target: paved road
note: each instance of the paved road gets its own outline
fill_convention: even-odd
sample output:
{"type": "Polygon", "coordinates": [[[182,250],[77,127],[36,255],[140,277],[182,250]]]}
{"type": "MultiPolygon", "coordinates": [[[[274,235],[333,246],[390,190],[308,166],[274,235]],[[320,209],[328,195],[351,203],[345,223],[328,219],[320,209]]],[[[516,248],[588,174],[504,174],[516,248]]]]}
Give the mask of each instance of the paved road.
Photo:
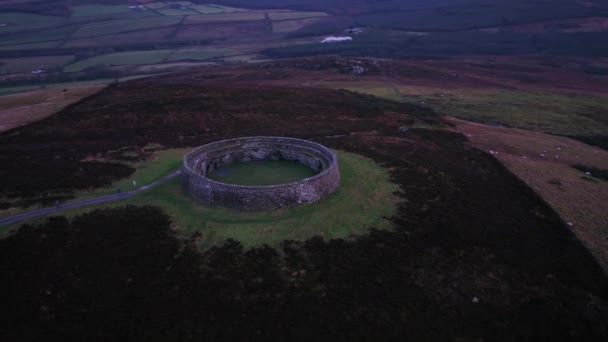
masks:
{"type": "Polygon", "coordinates": [[[49,207],[31,211],[0,219],[0,226],[8,225],[36,217],[60,212],[64,210],[77,208],[113,201],[125,199],[145,191],[164,182],[177,176],[181,173],[181,170],[177,170],[151,183],[134,190],[126,192],[100,196],[84,200],[65,203],[61,204],[60,208],[54,207],[49,207]]]}

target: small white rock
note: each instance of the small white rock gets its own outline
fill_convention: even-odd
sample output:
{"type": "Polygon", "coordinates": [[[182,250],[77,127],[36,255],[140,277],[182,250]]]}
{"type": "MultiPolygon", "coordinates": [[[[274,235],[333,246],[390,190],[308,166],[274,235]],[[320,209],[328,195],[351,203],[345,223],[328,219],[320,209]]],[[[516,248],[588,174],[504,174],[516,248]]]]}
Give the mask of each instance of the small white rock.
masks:
{"type": "Polygon", "coordinates": [[[475,303],[479,303],[480,299],[477,297],[473,297],[472,302],[475,303]]]}

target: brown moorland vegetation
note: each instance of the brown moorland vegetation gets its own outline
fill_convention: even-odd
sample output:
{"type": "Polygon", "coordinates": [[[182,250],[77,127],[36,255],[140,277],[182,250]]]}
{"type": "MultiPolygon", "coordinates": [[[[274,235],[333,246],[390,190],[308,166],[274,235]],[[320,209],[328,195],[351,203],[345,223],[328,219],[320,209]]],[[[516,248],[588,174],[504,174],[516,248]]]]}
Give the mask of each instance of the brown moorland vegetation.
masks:
{"type": "Polygon", "coordinates": [[[4,96],[0,97],[0,128],[0,132],[6,131],[21,126],[26,125],[50,116],[70,104],[80,100],[97,92],[104,88],[106,85],[97,85],[73,86],[67,85],[66,88],[60,88],[46,89],[4,96]]]}
{"type": "Polygon", "coordinates": [[[488,126],[455,119],[449,119],[456,124],[456,130],[466,135],[473,145],[492,154],[517,176],[529,185],[557,211],[570,228],[595,256],[608,274],[608,211],[606,207],[608,200],[608,183],[573,167],[577,165],[583,165],[600,170],[608,170],[608,151],[586,145],[571,139],[534,132],[509,128],[488,126]]]}
{"type": "MultiPolygon", "coordinates": [[[[238,242],[228,241],[201,254],[196,247],[197,235],[181,241],[171,229],[171,219],[154,207],[130,207],[95,211],[70,221],[56,217],[37,227],[26,225],[0,242],[0,269],[5,270],[0,297],[10,315],[0,316],[0,333],[14,340],[44,336],[89,340],[130,339],[260,339],[352,340],[359,338],[387,340],[407,336],[416,340],[523,340],[544,339],[599,340],[608,335],[608,280],[602,269],[551,207],[496,159],[469,142],[466,135],[446,130],[451,124],[428,109],[347,91],[295,87],[286,83],[298,69],[315,75],[315,62],[298,68],[257,66],[181,74],[116,84],[39,122],[0,135],[0,157],[5,205],[36,203],[85,187],[97,187],[134,171],[121,162],[136,155],[146,159],[145,146],[153,142],[168,147],[193,146],[223,138],[263,134],[307,138],[370,158],[387,168],[402,200],[393,218],[394,231],[375,231],[345,240],[286,241],[279,250],[266,247],[244,250],[238,242]]],[[[353,77],[352,64],[335,66],[332,77],[353,77]]]]}
{"type": "Polygon", "coordinates": [[[38,227],[24,226],[15,234],[0,241],[0,265],[7,275],[0,296],[11,315],[2,318],[2,334],[14,338],[45,336],[97,340],[121,338],[179,340],[186,334],[192,338],[235,339],[251,338],[274,339],[350,340],[357,338],[393,339],[406,335],[415,339],[442,340],[454,338],[503,340],[545,338],[598,339],[606,335],[605,319],[608,312],[608,281],[593,259],[546,204],[491,156],[470,146],[461,134],[435,130],[412,129],[402,133],[382,133],[325,138],[318,140],[333,148],[351,150],[372,158],[391,170],[392,180],[400,185],[403,202],[394,218],[394,232],[377,231],[347,240],[324,241],[318,237],[304,242],[287,241],[280,250],[263,247],[244,251],[238,242],[229,241],[202,254],[196,250],[196,236],[187,241],[179,241],[170,229],[170,219],[153,207],[131,207],[96,211],[69,221],[57,217],[38,227]]]}

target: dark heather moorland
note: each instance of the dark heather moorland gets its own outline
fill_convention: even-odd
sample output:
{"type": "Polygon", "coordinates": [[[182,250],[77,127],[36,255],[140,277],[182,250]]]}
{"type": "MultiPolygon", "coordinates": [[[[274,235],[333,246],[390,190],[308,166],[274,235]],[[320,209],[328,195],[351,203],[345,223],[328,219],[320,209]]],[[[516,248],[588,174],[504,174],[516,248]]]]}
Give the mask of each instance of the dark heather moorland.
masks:
{"type": "Polygon", "coordinates": [[[99,210],[68,220],[58,216],[39,226],[26,225],[0,242],[0,264],[5,275],[0,296],[4,304],[2,334],[10,340],[33,340],[45,337],[81,340],[192,340],[196,339],[311,340],[393,339],[407,336],[414,340],[442,340],[451,338],[500,340],[567,339],[596,340],[607,334],[605,320],[608,309],[607,280],[601,269],[555,213],[536,195],[492,157],[470,146],[465,136],[440,129],[447,123],[426,109],[343,91],[266,86],[247,82],[195,81],[199,75],[185,75],[115,85],[45,120],[4,134],[1,139],[3,163],[3,187],[23,199],[35,201],[33,186],[44,187],[48,195],[57,196],[85,186],[95,186],[131,172],[120,164],[83,162],[83,158],[92,153],[110,153],[120,148],[137,151],[150,142],[173,146],[190,146],[229,137],[263,134],[310,138],[335,149],[350,151],[369,157],[388,168],[403,200],[394,218],[395,231],[377,231],[347,240],[286,241],[279,249],[264,247],[245,250],[234,240],[199,253],[196,235],[186,239],[178,238],[171,228],[171,219],[155,207],[133,207],[99,210]],[[73,175],[67,178],[35,176],[40,169],[73,175]],[[26,171],[31,183],[18,183],[26,171]],[[400,129],[422,124],[428,128],[400,129]]]}
{"type": "MultiPolygon", "coordinates": [[[[274,243],[247,245],[244,239],[216,239],[203,227],[185,230],[177,214],[138,195],[129,202],[116,202],[0,227],[0,341],[470,341],[605,341],[608,337],[608,182],[608,120],[608,0],[545,0],[215,0],[166,1],[82,0],[8,0],[0,2],[0,217],[115,190],[119,180],[130,183],[143,165],[161,163],[159,151],[181,156],[184,150],[223,139],[262,135],[305,138],[368,163],[384,173],[396,203],[391,215],[377,215],[391,229],[361,222],[347,238],[328,238],[329,223],[315,237],[274,243]],[[327,36],[348,36],[351,40],[335,43],[320,43],[327,36]],[[91,84],[100,88],[75,94],[91,84]]],[[[181,189],[168,187],[165,200],[182,203],[181,189]]],[[[191,216],[206,216],[215,208],[185,207],[191,216]]],[[[282,213],[271,212],[272,229],[284,224],[282,213]]],[[[354,182],[376,184],[364,175],[354,182]]],[[[309,224],[305,215],[297,218],[300,226],[309,224]]]]}

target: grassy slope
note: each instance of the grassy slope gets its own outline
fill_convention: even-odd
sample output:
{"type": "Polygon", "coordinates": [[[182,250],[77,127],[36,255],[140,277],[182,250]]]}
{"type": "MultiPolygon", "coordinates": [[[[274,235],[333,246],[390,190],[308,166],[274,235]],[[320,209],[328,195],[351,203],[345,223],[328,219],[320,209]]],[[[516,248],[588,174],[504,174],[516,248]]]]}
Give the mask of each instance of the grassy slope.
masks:
{"type": "Polygon", "coordinates": [[[82,6],[76,6],[72,7],[72,17],[85,17],[101,15],[121,13],[129,12],[130,10],[126,4],[121,6],[117,5],[84,5],[82,6]]]}
{"type": "Polygon", "coordinates": [[[175,50],[167,59],[167,61],[171,61],[194,60],[198,61],[201,60],[207,60],[213,58],[221,57],[230,55],[234,55],[236,53],[234,50],[228,49],[187,49],[182,50],[175,50]]]}
{"type": "MultiPolygon", "coordinates": [[[[320,235],[328,239],[364,234],[372,227],[379,229],[388,229],[392,226],[386,218],[393,216],[398,198],[393,194],[399,188],[390,182],[388,172],[372,161],[351,153],[338,152],[341,175],[341,185],[337,192],[325,199],[314,204],[298,208],[269,212],[245,213],[226,209],[205,207],[196,204],[182,192],[178,179],[174,179],[151,190],[126,200],[103,205],[67,211],[67,216],[74,216],[97,208],[111,206],[122,206],[126,204],[155,205],[164,209],[174,219],[174,228],[183,234],[189,236],[196,232],[201,234],[200,245],[203,250],[229,238],[238,240],[247,248],[264,244],[275,245],[286,239],[304,240],[316,235],[320,235]]],[[[106,189],[99,189],[95,194],[107,193],[120,187],[125,190],[131,189],[133,179],[138,179],[138,187],[179,167],[184,150],[169,150],[161,152],[153,161],[142,164],[134,176],[130,179],[123,180],[106,189]]],[[[5,232],[20,225],[1,227],[5,232]]],[[[78,198],[86,198],[92,194],[84,194],[78,198]]],[[[39,218],[31,222],[41,222],[45,219],[39,218]]]]}
{"type": "Polygon", "coordinates": [[[572,95],[544,92],[536,92],[513,90],[454,88],[449,89],[375,82],[323,82],[318,85],[334,88],[342,88],[390,99],[400,101],[428,106],[440,113],[478,122],[496,124],[557,134],[580,135],[608,134],[608,122],[603,114],[608,110],[608,98],[594,95],[572,95]]]}

